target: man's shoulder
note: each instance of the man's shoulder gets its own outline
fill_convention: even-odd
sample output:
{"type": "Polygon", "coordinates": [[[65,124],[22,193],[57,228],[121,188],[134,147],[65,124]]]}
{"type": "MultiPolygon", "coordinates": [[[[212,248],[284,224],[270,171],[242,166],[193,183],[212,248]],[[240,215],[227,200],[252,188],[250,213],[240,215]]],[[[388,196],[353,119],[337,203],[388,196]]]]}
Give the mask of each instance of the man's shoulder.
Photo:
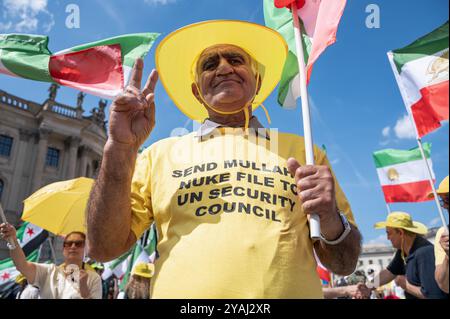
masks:
{"type": "Polygon", "coordinates": [[[425,245],[418,248],[408,257],[412,260],[416,260],[416,263],[429,262],[434,264],[434,247],[431,243],[430,245],[425,245]]]}
{"type": "Polygon", "coordinates": [[[286,132],[282,132],[277,129],[270,129],[270,133],[272,137],[272,135],[277,135],[278,139],[282,139],[282,140],[295,142],[299,143],[304,144],[304,137],[293,133],[286,132]]]}

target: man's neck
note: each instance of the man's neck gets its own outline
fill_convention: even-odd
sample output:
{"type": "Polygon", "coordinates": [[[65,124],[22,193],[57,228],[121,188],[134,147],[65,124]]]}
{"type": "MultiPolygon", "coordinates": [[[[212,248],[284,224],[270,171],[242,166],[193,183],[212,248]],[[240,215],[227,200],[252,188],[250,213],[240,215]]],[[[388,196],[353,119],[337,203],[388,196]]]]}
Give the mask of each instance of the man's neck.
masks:
{"type": "MultiPolygon", "coordinates": [[[[244,112],[243,111],[238,113],[229,115],[219,114],[214,112],[210,112],[209,116],[209,120],[222,125],[226,127],[244,127],[246,121],[244,112]]],[[[250,107],[249,114],[249,121],[252,117],[252,111],[250,107]]]]}
{"type": "Polygon", "coordinates": [[[415,240],[416,236],[412,236],[414,237],[405,237],[404,246],[404,252],[406,256],[408,256],[411,250],[415,240]]]}

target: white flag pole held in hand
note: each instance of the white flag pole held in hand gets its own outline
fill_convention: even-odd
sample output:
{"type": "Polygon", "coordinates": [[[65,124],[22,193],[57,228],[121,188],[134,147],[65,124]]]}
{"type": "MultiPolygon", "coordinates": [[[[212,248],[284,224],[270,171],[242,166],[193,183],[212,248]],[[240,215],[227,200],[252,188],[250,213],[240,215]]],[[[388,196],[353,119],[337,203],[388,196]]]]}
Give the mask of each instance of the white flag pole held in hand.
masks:
{"type": "MultiPolygon", "coordinates": [[[[296,2],[294,1],[291,8],[293,16],[297,55],[299,67],[300,79],[300,85],[302,105],[303,122],[305,143],[306,163],[308,165],[314,165],[314,160],[313,143],[308,96],[307,90],[307,86],[305,64],[303,52],[303,45],[301,39],[300,23],[299,22],[297,6],[296,2]]],[[[315,214],[311,214],[309,222],[310,224],[310,235],[312,239],[320,239],[320,218],[315,214]]]]}

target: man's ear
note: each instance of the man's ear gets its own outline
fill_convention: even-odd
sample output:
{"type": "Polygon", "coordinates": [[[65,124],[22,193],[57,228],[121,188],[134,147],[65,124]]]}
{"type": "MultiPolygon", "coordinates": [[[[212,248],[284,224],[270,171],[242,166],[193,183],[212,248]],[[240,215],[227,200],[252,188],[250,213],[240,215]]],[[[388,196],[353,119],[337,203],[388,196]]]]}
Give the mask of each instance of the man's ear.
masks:
{"type": "Polygon", "coordinates": [[[199,89],[198,91],[198,86],[194,83],[192,83],[191,86],[192,93],[201,104],[203,104],[203,100],[201,99],[199,89]]]}

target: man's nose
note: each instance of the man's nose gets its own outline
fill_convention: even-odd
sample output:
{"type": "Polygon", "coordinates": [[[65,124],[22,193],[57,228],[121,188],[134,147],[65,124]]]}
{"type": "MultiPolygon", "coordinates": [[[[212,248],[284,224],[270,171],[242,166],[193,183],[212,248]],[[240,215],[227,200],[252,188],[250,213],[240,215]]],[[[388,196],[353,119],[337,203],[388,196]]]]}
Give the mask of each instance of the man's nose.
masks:
{"type": "Polygon", "coordinates": [[[235,72],[231,64],[225,58],[221,58],[217,69],[217,74],[220,75],[227,75],[235,72]]]}

